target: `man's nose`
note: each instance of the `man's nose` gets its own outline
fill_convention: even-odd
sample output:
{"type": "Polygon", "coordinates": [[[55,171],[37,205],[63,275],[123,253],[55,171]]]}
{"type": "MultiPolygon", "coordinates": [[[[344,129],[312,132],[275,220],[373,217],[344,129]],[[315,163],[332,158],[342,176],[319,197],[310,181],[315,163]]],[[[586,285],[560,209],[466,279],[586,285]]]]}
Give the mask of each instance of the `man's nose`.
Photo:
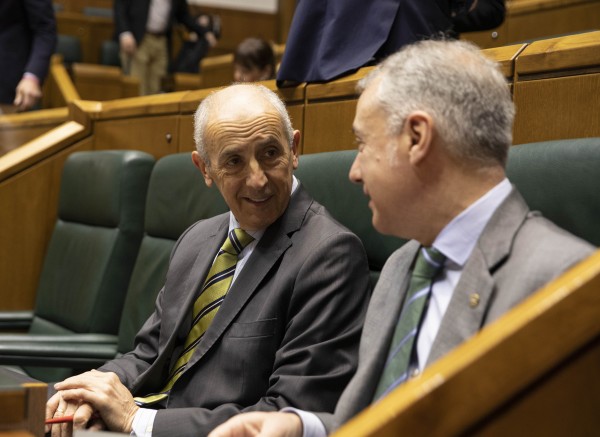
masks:
{"type": "Polygon", "coordinates": [[[357,183],[358,184],[362,183],[362,175],[360,169],[360,165],[358,162],[359,158],[358,154],[354,160],[350,169],[349,174],[349,178],[353,183],[357,183]]]}
{"type": "Polygon", "coordinates": [[[248,185],[253,188],[263,188],[267,182],[267,178],[263,169],[258,161],[252,160],[249,164],[248,174],[247,181],[248,185]]]}

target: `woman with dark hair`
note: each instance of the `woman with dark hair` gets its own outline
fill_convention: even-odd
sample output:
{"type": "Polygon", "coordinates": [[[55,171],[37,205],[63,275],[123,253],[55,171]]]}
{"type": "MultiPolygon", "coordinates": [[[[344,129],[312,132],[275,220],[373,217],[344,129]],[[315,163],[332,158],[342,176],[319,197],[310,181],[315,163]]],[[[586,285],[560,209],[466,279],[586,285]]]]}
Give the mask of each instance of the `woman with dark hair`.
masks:
{"type": "Polygon", "coordinates": [[[234,66],[233,78],[235,82],[249,82],[274,79],[275,75],[275,59],[273,50],[271,46],[268,42],[258,38],[247,38],[238,45],[234,54],[233,66],[234,66]]]}

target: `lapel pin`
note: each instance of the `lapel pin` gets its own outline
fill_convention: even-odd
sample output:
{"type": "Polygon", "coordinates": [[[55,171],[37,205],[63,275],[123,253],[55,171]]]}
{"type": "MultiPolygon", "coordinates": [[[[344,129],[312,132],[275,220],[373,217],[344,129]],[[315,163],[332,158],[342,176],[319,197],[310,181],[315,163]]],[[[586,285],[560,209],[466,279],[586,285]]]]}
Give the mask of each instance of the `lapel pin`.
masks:
{"type": "Polygon", "coordinates": [[[471,308],[476,308],[479,303],[480,299],[480,295],[477,293],[471,293],[469,297],[469,304],[471,308]]]}

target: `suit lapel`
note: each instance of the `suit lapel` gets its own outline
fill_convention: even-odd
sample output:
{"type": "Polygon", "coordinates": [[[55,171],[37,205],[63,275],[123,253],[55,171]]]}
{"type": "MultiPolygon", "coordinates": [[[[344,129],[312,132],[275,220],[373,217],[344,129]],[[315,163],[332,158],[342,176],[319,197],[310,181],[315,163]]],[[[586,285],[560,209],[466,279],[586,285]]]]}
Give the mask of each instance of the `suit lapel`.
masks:
{"type": "Polygon", "coordinates": [[[205,249],[199,251],[188,276],[182,284],[181,290],[177,295],[170,310],[180,313],[175,317],[163,318],[165,322],[162,328],[164,331],[169,333],[166,350],[172,350],[177,343],[177,339],[185,339],[191,327],[192,309],[194,303],[198,295],[200,287],[202,286],[219,248],[226,237],[229,220],[229,214],[224,214],[222,220],[216,228],[215,232],[208,234],[205,239],[199,240],[196,245],[205,249]],[[211,251],[208,255],[206,251],[211,251]]]}
{"type": "Polygon", "coordinates": [[[336,411],[336,420],[346,421],[372,402],[373,395],[389,353],[390,344],[398,319],[400,310],[408,287],[409,270],[420,244],[414,241],[405,244],[398,252],[394,253],[386,264],[373,293],[365,320],[359,354],[359,366],[356,374],[341,398],[336,411]]]}
{"type": "Polygon", "coordinates": [[[188,365],[190,367],[200,360],[222,335],[255,292],[264,278],[291,245],[290,235],[300,228],[312,200],[306,191],[300,186],[293,195],[286,211],[276,222],[267,229],[229,291],[218,312],[202,339],[188,365]]]}
{"type": "Polygon", "coordinates": [[[432,363],[465,341],[479,331],[485,323],[486,314],[493,300],[495,288],[494,272],[507,258],[510,254],[514,238],[524,222],[529,211],[527,206],[518,192],[514,188],[510,194],[494,213],[490,219],[465,265],[459,281],[453,293],[447,310],[443,318],[437,335],[432,346],[427,365],[432,363]]]}

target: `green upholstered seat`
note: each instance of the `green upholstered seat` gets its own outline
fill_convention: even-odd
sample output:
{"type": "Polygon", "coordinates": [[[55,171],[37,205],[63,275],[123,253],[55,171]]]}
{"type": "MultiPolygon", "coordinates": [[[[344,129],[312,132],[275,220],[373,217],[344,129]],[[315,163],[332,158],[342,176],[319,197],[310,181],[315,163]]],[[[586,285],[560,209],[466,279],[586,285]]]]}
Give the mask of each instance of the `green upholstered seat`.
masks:
{"type": "MultiPolygon", "coordinates": [[[[43,344],[48,345],[53,336],[68,337],[81,334],[109,334],[99,337],[105,341],[116,335],[127,288],[142,237],[146,193],[154,158],[146,153],[134,151],[98,151],[74,153],[67,158],[63,169],[59,199],[58,216],[44,260],[36,296],[36,302],[28,334],[22,335],[0,336],[0,344],[13,338],[16,342],[25,342],[40,336],[47,339],[43,344]]],[[[55,380],[70,375],[70,369],[49,369],[34,367],[25,367],[30,376],[43,380],[55,380]]],[[[8,364],[20,364],[18,359],[8,364]]],[[[8,363],[0,357],[0,364],[8,363]]]]}
{"type": "Polygon", "coordinates": [[[532,210],[539,210],[546,217],[561,227],[597,246],[600,246],[600,196],[598,190],[600,186],[600,138],[586,138],[582,139],[560,140],[526,144],[512,147],[509,154],[507,173],[512,183],[516,185],[532,210]]]}
{"type": "Polygon", "coordinates": [[[211,217],[227,211],[227,206],[217,189],[206,187],[202,175],[193,164],[189,152],[164,157],[157,162],[152,171],[150,179],[146,203],[144,233],[129,284],[121,318],[117,317],[113,320],[114,327],[118,326],[118,338],[89,337],[80,339],[69,337],[69,341],[48,341],[43,345],[38,342],[30,342],[18,344],[0,341],[0,362],[18,354],[28,354],[27,359],[28,363],[50,362],[54,365],[68,365],[80,367],[96,367],[119,354],[130,351],[133,347],[135,335],[154,309],[155,298],[163,285],[171,251],[176,241],[186,228],[198,220],[211,217]]]}
{"type": "Polygon", "coordinates": [[[352,183],[348,177],[349,171],[357,152],[353,150],[347,151],[332,152],[304,155],[300,156],[299,166],[295,173],[298,178],[315,200],[325,206],[335,219],[355,233],[361,240],[365,248],[369,264],[372,285],[374,285],[385,262],[392,252],[403,244],[404,240],[380,234],[372,226],[372,214],[368,206],[368,198],[364,195],[361,186],[352,183]]]}

